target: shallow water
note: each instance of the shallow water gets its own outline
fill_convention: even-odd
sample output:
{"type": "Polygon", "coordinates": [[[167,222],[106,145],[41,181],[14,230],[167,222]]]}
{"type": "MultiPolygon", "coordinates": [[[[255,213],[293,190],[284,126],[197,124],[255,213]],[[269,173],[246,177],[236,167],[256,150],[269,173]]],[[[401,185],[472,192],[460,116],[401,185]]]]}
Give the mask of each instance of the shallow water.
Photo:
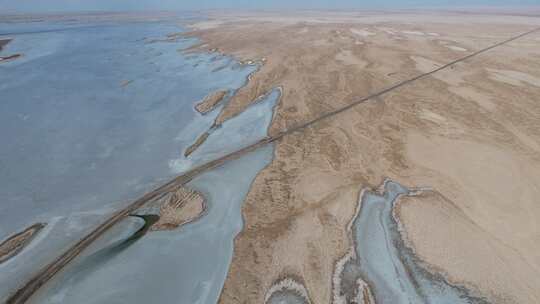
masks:
{"type": "Polygon", "coordinates": [[[1,54],[23,53],[24,57],[0,65],[0,132],[3,142],[0,146],[0,195],[3,199],[0,209],[0,240],[37,222],[49,223],[20,254],[0,266],[0,301],[24,281],[41,266],[49,262],[112,213],[143,193],[166,181],[179,171],[170,168],[170,162],[179,158],[184,150],[200,132],[194,125],[206,130],[211,126],[213,113],[203,117],[192,107],[207,94],[218,89],[237,90],[256,67],[239,65],[229,58],[212,54],[185,55],[178,51],[193,44],[195,40],[181,39],[175,42],[148,42],[182,30],[175,23],[155,22],[88,24],[77,26],[64,23],[22,24],[0,24],[1,32],[9,32],[13,41],[2,50],[1,54]]]}

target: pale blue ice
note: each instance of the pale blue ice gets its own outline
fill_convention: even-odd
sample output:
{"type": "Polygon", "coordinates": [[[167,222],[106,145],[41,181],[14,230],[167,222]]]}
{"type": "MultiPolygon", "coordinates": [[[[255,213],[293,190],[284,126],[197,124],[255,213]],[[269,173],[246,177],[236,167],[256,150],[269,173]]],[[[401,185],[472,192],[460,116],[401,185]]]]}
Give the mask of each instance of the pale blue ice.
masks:
{"type": "Polygon", "coordinates": [[[181,51],[196,42],[191,38],[168,42],[151,42],[183,30],[174,22],[128,22],[81,24],[71,21],[67,23],[40,22],[32,24],[18,23],[0,24],[0,39],[8,37],[14,39],[0,52],[1,56],[22,52],[23,58],[0,64],[0,186],[0,241],[36,222],[47,222],[47,226],[30,245],[18,255],[0,266],[0,302],[18,287],[42,266],[49,262],[112,213],[147,191],[165,182],[178,172],[170,168],[170,162],[179,158],[192,138],[200,134],[198,129],[208,129],[213,122],[211,117],[215,112],[203,117],[193,109],[194,105],[212,91],[224,89],[234,91],[244,84],[247,76],[256,69],[252,66],[240,66],[231,58],[212,53],[186,55],[181,51]]]}

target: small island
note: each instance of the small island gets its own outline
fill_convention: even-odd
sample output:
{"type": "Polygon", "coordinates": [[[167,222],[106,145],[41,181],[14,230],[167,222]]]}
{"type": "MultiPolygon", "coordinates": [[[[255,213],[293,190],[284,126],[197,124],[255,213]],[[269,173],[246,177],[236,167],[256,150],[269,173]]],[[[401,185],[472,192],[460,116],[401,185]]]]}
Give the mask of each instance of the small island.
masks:
{"type": "Polygon", "coordinates": [[[166,230],[172,230],[197,219],[203,214],[206,208],[205,199],[201,193],[184,187],[183,187],[165,197],[166,201],[161,204],[159,213],[160,213],[159,219],[150,229],[151,231],[166,230]]]}
{"type": "Polygon", "coordinates": [[[199,113],[204,114],[205,114],[213,110],[223,99],[227,94],[229,92],[226,90],[221,90],[210,94],[204,98],[204,100],[199,103],[195,106],[195,108],[199,113]]]}
{"type": "Polygon", "coordinates": [[[0,244],[0,265],[13,257],[22,251],[31,241],[38,233],[40,230],[44,228],[46,224],[42,223],[36,223],[22,231],[13,235],[1,243],[0,244]]]}

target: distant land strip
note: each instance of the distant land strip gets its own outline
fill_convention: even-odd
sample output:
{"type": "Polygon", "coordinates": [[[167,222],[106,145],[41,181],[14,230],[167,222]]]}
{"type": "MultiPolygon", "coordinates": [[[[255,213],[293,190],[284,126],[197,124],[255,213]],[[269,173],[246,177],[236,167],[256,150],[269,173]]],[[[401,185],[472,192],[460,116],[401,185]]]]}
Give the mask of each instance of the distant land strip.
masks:
{"type": "Polygon", "coordinates": [[[125,208],[117,212],[94,230],[80,240],[51,263],[47,265],[37,272],[35,276],[13,294],[6,302],[6,304],[20,304],[24,303],[42,286],[65,266],[76,257],[93,242],[121,220],[148,202],[166,195],[169,191],[174,191],[202,173],[222,165],[228,161],[236,159],[263,146],[279,140],[289,134],[301,131],[321,121],[348,110],[355,106],[426,77],[495,48],[511,42],[518,39],[535,32],[540,31],[540,27],[538,27],[487,47],[455,60],[441,66],[433,70],[397,83],[367,96],[360,98],[345,106],[333,111],[324,114],[307,122],[288,129],[279,133],[274,136],[265,138],[253,144],[226,155],[222,157],[199,166],[177,177],[156,189],[144,195],[130,204],[125,208]]]}

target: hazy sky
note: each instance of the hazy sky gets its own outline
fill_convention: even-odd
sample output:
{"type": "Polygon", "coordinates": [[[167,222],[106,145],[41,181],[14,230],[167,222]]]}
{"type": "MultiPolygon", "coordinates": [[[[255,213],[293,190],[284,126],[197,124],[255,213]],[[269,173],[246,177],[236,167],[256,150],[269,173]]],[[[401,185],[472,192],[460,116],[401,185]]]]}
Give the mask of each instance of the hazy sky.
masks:
{"type": "Polygon", "coordinates": [[[540,0],[0,0],[0,12],[23,11],[70,11],[93,10],[117,10],[166,9],[183,10],[222,8],[275,9],[286,8],[297,9],[301,8],[310,9],[316,9],[377,8],[414,8],[418,7],[487,6],[493,5],[500,6],[540,5],[540,0]]]}

